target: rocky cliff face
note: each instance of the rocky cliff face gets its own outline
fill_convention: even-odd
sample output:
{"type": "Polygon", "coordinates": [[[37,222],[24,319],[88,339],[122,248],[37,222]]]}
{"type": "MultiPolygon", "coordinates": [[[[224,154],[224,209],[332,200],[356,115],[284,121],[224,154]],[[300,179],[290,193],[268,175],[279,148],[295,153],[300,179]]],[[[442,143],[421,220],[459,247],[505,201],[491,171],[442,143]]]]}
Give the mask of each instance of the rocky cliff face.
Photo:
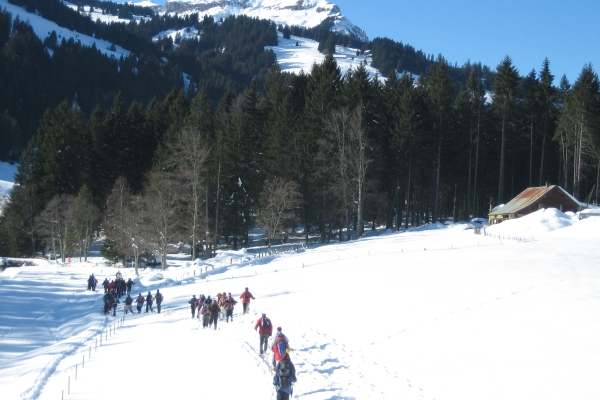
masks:
{"type": "Polygon", "coordinates": [[[203,15],[212,15],[216,19],[225,18],[232,15],[246,15],[262,19],[269,19],[278,24],[303,26],[309,28],[316,26],[326,20],[333,22],[332,31],[353,36],[363,40],[368,39],[365,33],[342,15],[339,7],[324,0],[169,0],[165,6],[165,12],[182,14],[191,13],[199,13],[203,15]]]}

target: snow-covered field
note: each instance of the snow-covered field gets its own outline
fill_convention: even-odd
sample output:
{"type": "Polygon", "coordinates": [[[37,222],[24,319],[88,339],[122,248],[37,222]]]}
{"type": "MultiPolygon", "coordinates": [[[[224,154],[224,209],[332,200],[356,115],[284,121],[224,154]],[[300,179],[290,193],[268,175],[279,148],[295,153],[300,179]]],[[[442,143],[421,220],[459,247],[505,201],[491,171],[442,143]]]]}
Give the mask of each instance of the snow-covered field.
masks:
{"type": "Polygon", "coordinates": [[[73,259],[70,266],[35,260],[36,266],[8,269],[0,275],[0,384],[3,399],[104,399],[114,397],[152,399],[274,398],[268,360],[258,354],[259,337],[252,327],[263,311],[288,335],[299,377],[294,396],[306,399],[438,399],[467,400],[600,399],[600,321],[600,217],[579,220],[551,208],[486,229],[487,236],[476,234],[464,224],[430,226],[405,233],[384,233],[380,236],[255,259],[245,251],[223,253],[206,264],[189,263],[183,255],[171,255],[166,272],[148,268],[136,277],[132,268],[120,269],[125,278],[135,279],[134,294],[161,291],[165,296],[164,312],[124,316],[121,304],[115,317],[101,314],[102,293],[86,291],[86,278],[93,272],[100,282],[118,271],[96,255],[86,264],[73,259]],[[193,295],[229,292],[238,297],[247,285],[256,298],[250,315],[240,316],[241,304],[237,305],[233,324],[219,323],[217,330],[205,330],[191,317],[187,302],[193,295]]]}
{"type": "MultiPolygon", "coordinates": [[[[310,73],[313,64],[321,64],[326,56],[318,51],[319,42],[309,39],[293,36],[288,39],[283,38],[282,33],[278,32],[278,46],[268,47],[264,49],[271,49],[275,54],[281,70],[285,72],[298,73],[303,70],[306,74],[310,73]]],[[[341,46],[336,46],[336,50],[335,59],[340,68],[343,76],[352,68],[356,70],[361,63],[367,62],[366,69],[372,79],[378,74],[380,79],[385,78],[379,74],[379,71],[371,66],[372,59],[368,58],[363,55],[356,55],[357,50],[341,46]]]]}

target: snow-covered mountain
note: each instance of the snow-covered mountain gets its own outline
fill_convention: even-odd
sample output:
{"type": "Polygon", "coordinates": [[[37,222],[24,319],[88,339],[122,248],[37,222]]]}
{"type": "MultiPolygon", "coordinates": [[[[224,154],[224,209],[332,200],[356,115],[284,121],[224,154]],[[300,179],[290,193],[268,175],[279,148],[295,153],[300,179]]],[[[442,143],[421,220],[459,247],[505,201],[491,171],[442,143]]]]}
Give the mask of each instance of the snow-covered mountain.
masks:
{"type": "Polygon", "coordinates": [[[167,0],[165,7],[165,12],[182,14],[195,13],[202,15],[211,15],[216,19],[225,18],[232,15],[245,15],[258,18],[271,20],[278,24],[302,26],[308,28],[315,27],[327,19],[333,24],[332,31],[352,36],[364,41],[368,40],[366,33],[343,16],[338,6],[323,0],[167,0]]]}

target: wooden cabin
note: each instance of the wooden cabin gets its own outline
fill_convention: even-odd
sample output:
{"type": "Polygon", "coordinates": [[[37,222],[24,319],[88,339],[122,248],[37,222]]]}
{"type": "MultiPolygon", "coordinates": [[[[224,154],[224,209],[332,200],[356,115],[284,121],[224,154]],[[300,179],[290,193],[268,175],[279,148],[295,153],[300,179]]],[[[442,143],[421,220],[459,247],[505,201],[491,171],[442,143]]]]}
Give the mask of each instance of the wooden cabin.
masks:
{"type": "Polygon", "coordinates": [[[490,225],[502,222],[507,219],[518,218],[536,211],[543,208],[556,208],[563,212],[577,212],[580,208],[580,203],[572,196],[559,186],[555,185],[536,187],[526,189],[506,204],[493,210],[489,214],[489,221],[490,225]]]}

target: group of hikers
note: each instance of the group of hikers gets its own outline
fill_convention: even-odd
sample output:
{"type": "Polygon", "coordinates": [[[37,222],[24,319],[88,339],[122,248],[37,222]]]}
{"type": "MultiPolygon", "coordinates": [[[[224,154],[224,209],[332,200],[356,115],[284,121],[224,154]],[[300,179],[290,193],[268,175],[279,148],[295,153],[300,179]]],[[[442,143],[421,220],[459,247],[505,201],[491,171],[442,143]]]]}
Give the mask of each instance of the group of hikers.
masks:
{"type": "MultiPolygon", "coordinates": [[[[152,295],[150,291],[144,297],[141,292],[135,300],[131,296],[128,292],[124,302],[124,313],[128,315],[128,312],[134,313],[133,306],[134,301],[137,305],[137,313],[141,313],[144,304],[146,304],[146,313],[150,312],[154,312],[153,303],[156,302],[157,312],[161,313],[161,307],[164,297],[157,288],[156,294],[152,295]]],[[[109,292],[104,295],[104,313],[105,315],[109,313],[112,308],[113,311],[113,316],[116,316],[116,310],[117,306],[120,302],[119,297],[114,290],[109,290],[109,292]]]]}
{"type": "MultiPolygon", "coordinates": [[[[290,357],[289,339],[283,333],[281,327],[277,327],[275,336],[273,338],[273,324],[264,312],[253,328],[259,333],[260,341],[260,355],[266,354],[269,348],[273,352],[272,365],[275,373],[273,382],[277,395],[277,400],[289,400],[293,390],[293,384],[296,380],[296,371],[290,357]],[[269,344],[269,338],[273,339],[269,344]]],[[[217,293],[216,299],[212,299],[210,295],[206,297],[203,293],[196,298],[195,294],[188,302],[190,309],[193,318],[202,319],[203,328],[209,328],[213,326],[216,331],[220,312],[225,318],[226,322],[233,321],[233,310],[237,302],[230,292],[217,293]]],[[[238,297],[242,300],[243,308],[243,315],[250,312],[250,301],[255,298],[246,286],[244,292],[238,297]]]]}
{"type": "MultiPolygon", "coordinates": [[[[123,278],[121,273],[117,272],[115,280],[110,281],[106,277],[102,284],[104,288],[104,293],[107,293],[112,290],[120,297],[126,293],[129,294],[131,291],[132,287],[135,283],[130,277],[126,282],[123,278]]],[[[93,277],[93,275],[89,278],[93,277]]],[[[95,285],[94,288],[95,291],[95,285]]]]}
{"type": "Polygon", "coordinates": [[[253,327],[259,333],[260,339],[260,355],[264,355],[269,347],[273,353],[272,363],[275,374],[273,381],[277,395],[277,400],[288,400],[292,394],[293,390],[293,383],[296,382],[296,373],[295,368],[290,358],[290,353],[289,340],[283,332],[281,327],[277,327],[275,336],[269,344],[269,340],[272,336],[273,330],[273,324],[264,312],[253,327]]]}
{"type": "MultiPolygon", "coordinates": [[[[107,277],[103,282],[104,292],[103,302],[104,306],[103,311],[105,315],[109,314],[112,309],[112,316],[116,316],[116,310],[117,306],[120,302],[120,297],[126,293],[127,295],[124,301],[124,313],[128,314],[129,312],[134,313],[133,306],[134,301],[137,306],[137,312],[141,314],[144,303],[146,306],[145,313],[154,312],[153,305],[156,301],[157,313],[161,313],[161,306],[163,302],[163,297],[158,288],[153,296],[149,290],[146,296],[143,296],[141,291],[135,301],[131,296],[131,287],[135,284],[130,277],[126,282],[123,278],[121,272],[116,272],[116,279],[109,282],[107,277]]],[[[95,290],[95,285],[90,286],[90,281],[96,281],[93,273],[88,280],[88,290],[95,290]]]]}
{"type": "MultiPolygon", "coordinates": [[[[238,302],[232,297],[231,292],[218,293],[214,300],[209,294],[207,298],[204,294],[199,295],[197,299],[195,295],[188,301],[191,310],[192,318],[202,319],[203,328],[210,328],[212,325],[216,331],[217,327],[217,323],[219,319],[219,314],[221,313],[227,324],[231,318],[233,323],[233,311],[235,306],[238,302]]],[[[251,299],[255,299],[246,286],[245,291],[240,296],[243,306],[243,314],[249,312],[249,306],[251,299]]]]}

